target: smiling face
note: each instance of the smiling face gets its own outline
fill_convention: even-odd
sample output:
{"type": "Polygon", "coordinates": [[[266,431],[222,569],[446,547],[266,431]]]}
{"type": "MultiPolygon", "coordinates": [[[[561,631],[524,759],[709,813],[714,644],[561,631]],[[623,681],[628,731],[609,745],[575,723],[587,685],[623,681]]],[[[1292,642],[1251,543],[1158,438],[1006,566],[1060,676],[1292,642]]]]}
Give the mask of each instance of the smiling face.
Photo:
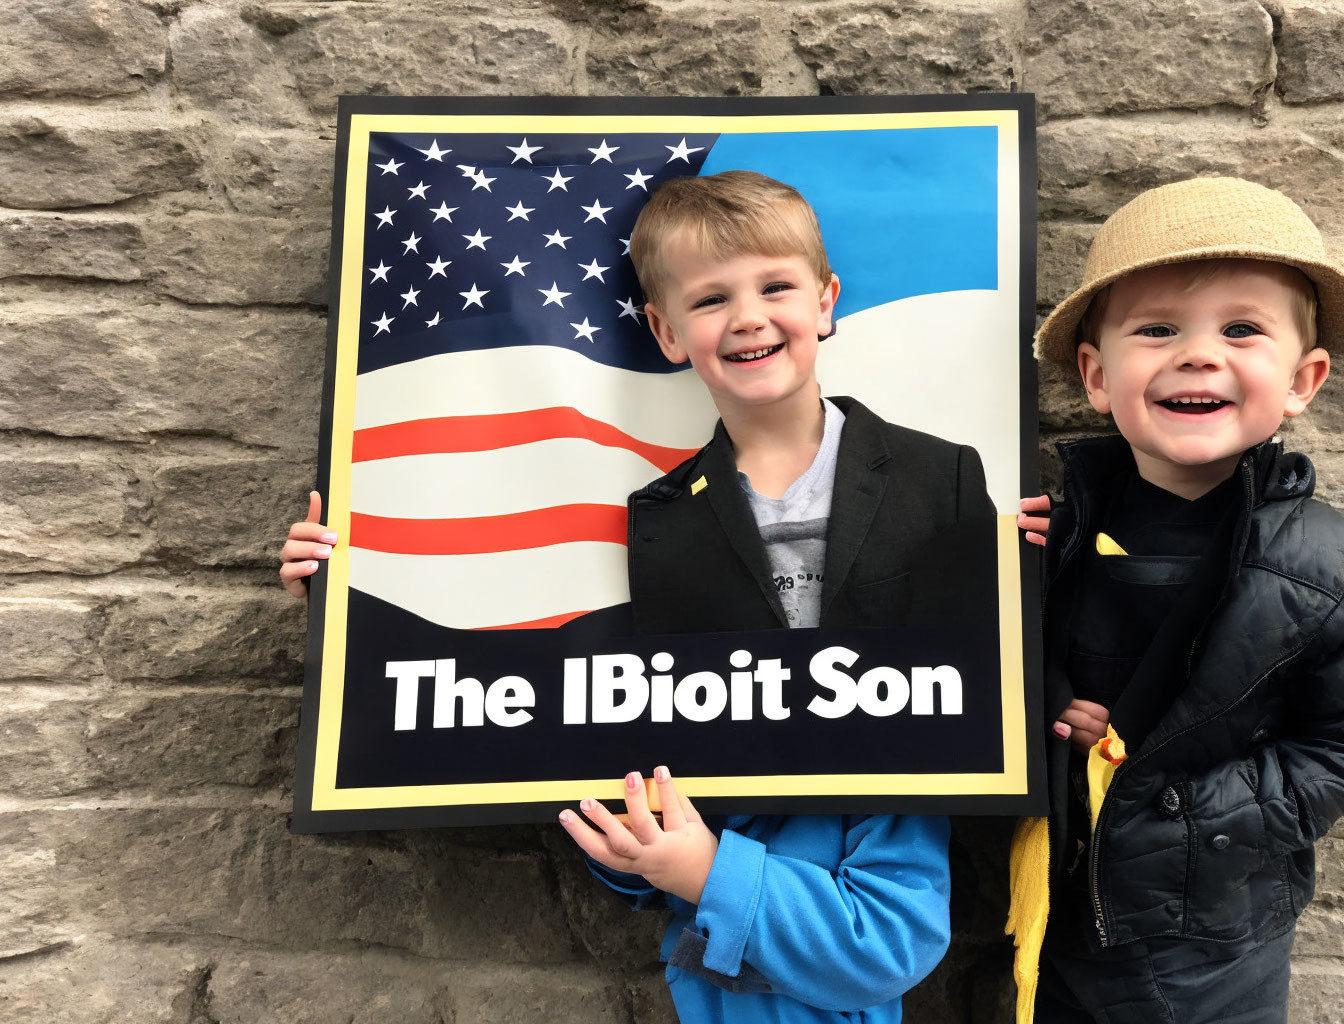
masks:
{"type": "Polygon", "coordinates": [[[833,274],[828,282],[819,282],[811,263],[802,256],[737,255],[722,259],[708,258],[676,236],[667,240],[663,260],[666,278],[660,302],[645,305],[649,324],[665,356],[674,363],[689,361],[723,415],[799,403],[800,409],[817,402],[819,393],[814,370],[819,337],[830,334],[839,281],[833,274]]]}
{"type": "Polygon", "coordinates": [[[1274,435],[1284,417],[1302,413],[1323,382],[1330,366],[1327,353],[1318,347],[1305,351],[1296,303],[1299,286],[1290,276],[1299,272],[1281,264],[1236,259],[1200,282],[1198,264],[1175,264],[1134,272],[1114,282],[1098,330],[1098,342],[1079,345],[1078,364],[1093,408],[1113,415],[1117,428],[1130,443],[1141,477],[1187,499],[1201,495],[1231,474],[1242,452],[1274,435]]]}

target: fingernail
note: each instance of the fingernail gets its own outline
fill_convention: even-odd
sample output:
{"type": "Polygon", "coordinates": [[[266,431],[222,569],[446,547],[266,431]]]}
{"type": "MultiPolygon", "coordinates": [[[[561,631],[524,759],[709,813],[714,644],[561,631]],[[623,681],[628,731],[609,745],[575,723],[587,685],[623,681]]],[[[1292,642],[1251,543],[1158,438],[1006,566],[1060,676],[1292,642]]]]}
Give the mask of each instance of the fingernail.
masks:
{"type": "Polygon", "coordinates": [[[320,541],[327,544],[334,544],[338,539],[338,535],[334,532],[326,532],[319,537],[320,541]]]}
{"type": "Polygon", "coordinates": [[[667,781],[671,774],[666,766],[659,766],[655,768],[654,775],[656,781],[661,783],[667,781]]]}
{"type": "Polygon", "coordinates": [[[331,546],[327,545],[318,546],[314,551],[314,555],[317,557],[326,557],[330,555],[332,551],[331,546]]]}
{"type": "Polygon", "coordinates": [[[631,772],[625,776],[625,784],[627,789],[632,791],[637,788],[641,780],[640,776],[638,772],[631,772]]]}
{"type": "Polygon", "coordinates": [[[1066,739],[1070,736],[1070,731],[1068,726],[1062,723],[1056,722],[1053,727],[1053,731],[1056,736],[1062,739],[1066,739]]]}
{"type": "Polygon", "coordinates": [[[585,798],[580,803],[580,808],[585,812],[592,811],[595,807],[596,803],[593,799],[585,798]]]}
{"type": "Polygon", "coordinates": [[[573,822],[573,815],[567,810],[560,812],[558,817],[561,824],[568,825],[573,822]]]}
{"type": "Polygon", "coordinates": [[[1027,518],[1025,513],[1019,513],[1017,518],[1019,522],[1023,522],[1027,518]]]}
{"type": "Polygon", "coordinates": [[[310,572],[316,572],[319,566],[319,563],[315,561],[308,563],[308,568],[310,572]]]}

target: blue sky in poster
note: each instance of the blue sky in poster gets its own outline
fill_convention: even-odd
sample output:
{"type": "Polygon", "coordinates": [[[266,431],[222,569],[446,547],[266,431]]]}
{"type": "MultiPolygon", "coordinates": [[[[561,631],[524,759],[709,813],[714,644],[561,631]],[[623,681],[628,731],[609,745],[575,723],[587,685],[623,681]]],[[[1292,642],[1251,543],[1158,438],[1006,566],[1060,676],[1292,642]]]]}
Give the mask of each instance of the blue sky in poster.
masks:
{"type": "Polygon", "coordinates": [[[798,188],[816,209],[833,268],[842,280],[839,316],[909,296],[967,289],[997,288],[997,128],[979,126],[834,132],[720,134],[700,170],[706,175],[737,168],[754,169],[798,188]]]}

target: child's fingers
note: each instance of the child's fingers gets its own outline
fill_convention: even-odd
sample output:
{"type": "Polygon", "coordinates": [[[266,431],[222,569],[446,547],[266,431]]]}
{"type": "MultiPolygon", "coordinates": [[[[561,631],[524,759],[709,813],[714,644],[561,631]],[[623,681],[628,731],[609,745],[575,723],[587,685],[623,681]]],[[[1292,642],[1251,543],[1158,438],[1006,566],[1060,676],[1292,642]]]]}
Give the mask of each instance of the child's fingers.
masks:
{"type": "Polygon", "coordinates": [[[560,824],[581,849],[599,863],[616,870],[630,870],[631,860],[615,852],[606,836],[588,826],[571,810],[567,808],[558,815],[560,824]]]}
{"type": "Polygon", "coordinates": [[[292,524],[287,535],[287,540],[293,541],[323,543],[331,544],[336,542],[338,535],[322,524],[304,521],[292,524]]]}
{"type": "Polygon", "coordinates": [[[658,790],[660,803],[662,808],[663,830],[676,830],[685,826],[686,819],[678,793],[667,766],[658,766],[653,773],[658,790]]]}
{"type": "Polygon", "coordinates": [[[332,544],[315,541],[303,541],[290,539],[283,545],[281,553],[282,562],[295,562],[314,559],[324,559],[330,556],[332,549],[332,544]]]}
{"type": "Polygon", "coordinates": [[[315,490],[309,492],[309,507],[306,520],[313,523],[320,523],[322,502],[320,493],[315,490]]]}
{"type": "Polygon", "coordinates": [[[1044,534],[1048,532],[1049,526],[1049,519],[1045,517],[1033,517],[1024,513],[1017,516],[1017,524],[1021,529],[1044,534]]]}
{"type": "Polygon", "coordinates": [[[628,830],[641,845],[646,845],[654,841],[661,830],[648,805],[648,799],[643,778],[638,771],[628,773],[624,780],[628,830]]]}
{"type": "Polygon", "coordinates": [[[1053,723],[1052,730],[1054,734],[1061,739],[1069,739],[1072,733],[1072,728],[1068,723],[1061,721],[1057,721],[1053,723]]]}
{"type": "Polygon", "coordinates": [[[1029,531],[1024,533],[1024,539],[1029,543],[1038,546],[1045,546],[1046,542],[1045,534],[1029,531]]]}
{"type": "Polygon", "coordinates": [[[1025,513],[1043,511],[1048,512],[1051,506],[1050,499],[1048,495],[1043,494],[1038,496],[1022,498],[1020,501],[1020,510],[1025,513]]]}
{"type": "Polygon", "coordinates": [[[581,801],[580,808],[593,824],[604,834],[606,843],[615,854],[627,858],[633,857],[640,850],[641,844],[626,826],[619,821],[615,817],[600,801],[591,798],[581,801]]]}

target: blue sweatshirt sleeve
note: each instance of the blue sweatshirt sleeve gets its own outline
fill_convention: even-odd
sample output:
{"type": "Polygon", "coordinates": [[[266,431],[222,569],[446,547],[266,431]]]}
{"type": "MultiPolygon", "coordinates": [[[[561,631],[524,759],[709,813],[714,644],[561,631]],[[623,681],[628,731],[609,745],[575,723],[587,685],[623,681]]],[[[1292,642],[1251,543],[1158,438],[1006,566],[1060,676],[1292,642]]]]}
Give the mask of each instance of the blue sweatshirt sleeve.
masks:
{"type": "Polygon", "coordinates": [[[875,816],[857,820],[844,836],[844,857],[834,870],[801,858],[770,853],[763,843],[725,829],[694,920],[708,936],[704,967],[736,978],[747,963],[769,980],[773,991],[821,1009],[851,1012],[895,999],[925,977],[939,963],[950,941],[948,845],[949,825],[945,817],[875,816]]]}
{"type": "Polygon", "coordinates": [[[653,886],[641,875],[619,871],[606,867],[584,853],[584,859],[589,871],[611,889],[634,910],[640,910],[660,905],[664,902],[664,894],[653,886]]]}

